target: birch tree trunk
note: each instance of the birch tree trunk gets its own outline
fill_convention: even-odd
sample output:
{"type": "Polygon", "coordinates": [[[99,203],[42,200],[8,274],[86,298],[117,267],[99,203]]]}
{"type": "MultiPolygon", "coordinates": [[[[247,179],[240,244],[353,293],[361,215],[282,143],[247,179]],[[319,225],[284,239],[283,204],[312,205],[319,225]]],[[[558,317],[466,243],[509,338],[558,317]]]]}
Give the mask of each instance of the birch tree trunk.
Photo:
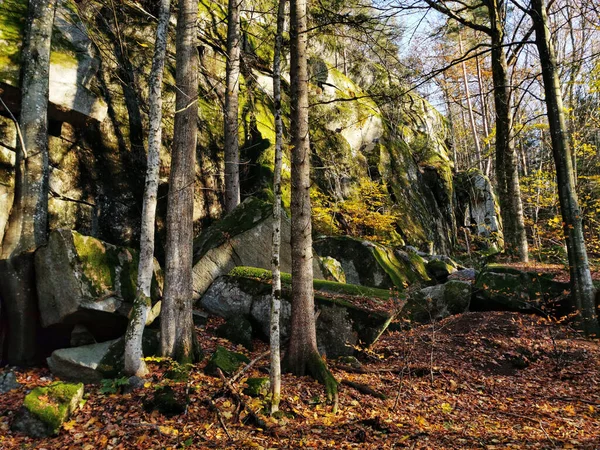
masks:
{"type": "Polygon", "coordinates": [[[176,84],[177,88],[173,146],[168,198],[165,277],[165,286],[161,314],[161,352],[163,356],[171,357],[181,362],[190,362],[193,358],[192,281],[193,213],[194,177],[197,136],[198,104],[198,55],[196,47],[196,23],[198,15],[198,3],[193,0],[179,0],[178,10],[176,56],[176,84]]]}
{"type": "Polygon", "coordinates": [[[292,224],[291,228],[292,288],[291,334],[286,360],[287,368],[296,375],[303,375],[308,373],[325,384],[328,400],[337,400],[337,382],[329,371],[317,348],[313,285],[310,186],[310,158],[308,116],[308,95],[307,44],[307,8],[306,0],[290,0],[290,35],[291,57],[290,61],[291,101],[291,148],[292,157],[291,202],[292,224]]]}
{"type": "Polygon", "coordinates": [[[571,295],[580,314],[583,329],[587,335],[598,336],[600,332],[596,310],[594,295],[595,291],[592,281],[584,238],[581,214],[576,193],[573,169],[573,162],[569,142],[555,54],[548,25],[548,20],[545,0],[531,0],[531,9],[530,14],[534,24],[536,35],[536,44],[540,56],[546,101],[549,126],[551,135],[553,155],[556,168],[558,191],[568,255],[571,281],[571,295]]]}
{"type": "Polygon", "coordinates": [[[272,295],[270,325],[270,357],[271,407],[272,414],[278,411],[281,397],[281,369],[280,346],[280,320],[281,298],[280,255],[281,231],[281,209],[282,195],[281,182],[283,139],[283,126],[281,114],[281,59],[283,43],[283,31],[285,20],[285,10],[286,0],[280,0],[278,8],[273,67],[273,86],[275,129],[276,139],[273,188],[274,194],[273,214],[274,218],[272,241],[272,295]]]}
{"type": "MultiPolygon", "coordinates": [[[[475,146],[477,162],[477,166],[481,171],[483,168],[481,151],[481,147],[476,127],[471,98],[469,85],[466,66],[464,60],[461,64],[463,79],[467,104],[467,108],[469,116],[470,127],[474,142],[475,146]]],[[[462,56],[463,51],[462,38],[460,32],[458,34],[459,51],[462,56]]]]}
{"type": "Polygon", "coordinates": [[[224,124],[225,190],[225,211],[230,213],[240,202],[239,154],[238,110],[239,106],[240,55],[241,38],[240,25],[240,11],[243,0],[229,0],[228,11],[227,51],[226,70],[226,86],[224,124]]]}
{"type": "Polygon", "coordinates": [[[160,162],[160,152],[162,132],[162,92],[163,72],[166,52],[168,29],[170,14],[170,0],[161,0],[152,66],[149,83],[149,128],[146,182],[143,202],[139,259],[136,296],[131,314],[125,339],[124,372],[128,375],[143,376],[147,374],[146,366],[143,360],[142,339],[144,329],[151,303],[151,285],[154,269],[155,223],[160,162]]]}
{"type": "Polygon", "coordinates": [[[28,17],[21,57],[22,74],[21,81],[21,108],[18,126],[22,140],[16,151],[14,202],[10,213],[1,253],[0,272],[0,296],[7,318],[8,329],[5,355],[0,348],[0,359],[14,365],[29,365],[36,361],[36,336],[38,311],[33,258],[34,251],[47,242],[48,216],[48,180],[49,174],[48,129],[49,68],[52,33],[56,4],[56,0],[29,0],[28,17]]]}

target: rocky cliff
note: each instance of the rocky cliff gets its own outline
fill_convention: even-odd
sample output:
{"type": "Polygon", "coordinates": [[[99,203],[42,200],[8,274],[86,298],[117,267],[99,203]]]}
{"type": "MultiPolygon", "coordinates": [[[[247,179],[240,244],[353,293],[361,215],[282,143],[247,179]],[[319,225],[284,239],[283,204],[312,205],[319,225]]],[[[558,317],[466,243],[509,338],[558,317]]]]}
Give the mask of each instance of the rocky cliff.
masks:
{"type": "MultiPolygon", "coordinates": [[[[139,237],[139,220],[144,176],[147,115],[147,80],[150,68],[156,20],[153,2],[116,2],[114,8],[95,2],[64,0],[57,10],[53,39],[50,78],[50,165],[50,228],[69,228],[117,244],[134,245],[139,237]]],[[[311,135],[313,156],[314,194],[334,204],[354,197],[365,180],[376,183],[383,191],[383,207],[394,219],[391,227],[397,242],[446,253],[453,247],[456,231],[452,166],[446,147],[447,129],[445,120],[427,101],[412,93],[393,99],[395,114],[392,119],[379,102],[368,97],[365,72],[377,66],[369,62],[359,71],[339,64],[331,52],[324,51],[318,33],[311,38],[311,135]]],[[[261,195],[269,199],[274,141],[270,70],[275,18],[256,12],[247,12],[243,22],[244,35],[243,72],[240,107],[240,127],[243,195],[261,195]]],[[[198,44],[201,58],[199,136],[196,173],[195,216],[197,230],[220,216],[223,190],[222,117],[226,4],[200,2],[198,44]]],[[[0,5],[0,94],[15,115],[19,110],[19,58],[26,8],[26,0],[5,0],[0,5]]],[[[174,17],[166,66],[161,179],[157,228],[162,233],[172,136],[174,97],[174,17]]],[[[15,130],[6,110],[0,111],[0,243],[12,200],[15,130]]],[[[284,195],[289,196],[289,158],[284,161],[284,195]]],[[[284,110],[289,110],[289,99],[284,95],[284,110]]],[[[344,234],[343,222],[335,231],[344,234]]]]}

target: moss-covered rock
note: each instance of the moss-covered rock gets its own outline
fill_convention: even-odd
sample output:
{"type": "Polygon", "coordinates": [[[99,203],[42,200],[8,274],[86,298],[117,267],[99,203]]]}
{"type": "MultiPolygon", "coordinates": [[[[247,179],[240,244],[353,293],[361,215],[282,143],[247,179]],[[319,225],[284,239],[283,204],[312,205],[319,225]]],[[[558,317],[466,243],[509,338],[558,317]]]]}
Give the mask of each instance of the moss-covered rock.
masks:
{"type": "Polygon", "coordinates": [[[554,311],[560,314],[569,313],[570,284],[554,281],[551,274],[532,272],[524,272],[514,268],[500,265],[490,265],[478,275],[476,281],[472,309],[477,311],[498,310],[539,312],[550,312],[554,311]]]}
{"type": "MultiPolygon", "coordinates": [[[[38,250],[35,255],[36,275],[36,282],[42,325],[46,327],[54,325],[73,324],[85,325],[98,341],[118,337],[124,333],[126,326],[126,318],[135,297],[139,254],[136,250],[115,246],[70,230],[58,230],[50,234],[48,245],[38,250]]],[[[156,260],[152,284],[152,299],[154,304],[162,294],[162,273],[156,260]]]]}
{"type": "MultiPolygon", "coordinates": [[[[194,264],[193,273],[194,295],[195,299],[199,299],[213,282],[218,277],[227,273],[237,266],[249,266],[270,269],[272,262],[271,251],[273,224],[272,205],[257,198],[250,197],[221,220],[208,227],[194,242],[194,264]]],[[[290,221],[284,214],[281,224],[281,237],[280,266],[283,271],[291,271],[290,221]]],[[[317,260],[315,258],[313,268],[315,278],[324,278],[317,260]]]]}
{"type": "Polygon", "coordinates": [[[155,410],[168,417],[171,417],[182,414],[186,410],[187,398],[182,399],[176,394],[172,387],[167,385],[158,387],[154,392],[151,399],[144,401],[144,409],[147,411],[155,410]]]}
{"type": "Polygon", "coordinates": [[[210,375],[217,376],[219,368],[225,375],[233,375],[243,364],[251,362],[244,354],[230,351],[219,345],[211,356],[205,368],[205,372],[210,375]]]}
{"type": "MultiPolygon", "coordinates": [[[[390,291],[322,280],[314,280],[315,304],[320,311],[317,323],[317,339],[320,351],[331,357],[353,354],[355,345],[370,345],[376,341],[395,315],[397,305],[390,291]]],[[[229,275],[220,278],[210,287],[201,300],[202,306],[209,312],[226,317],[249,315],[265,337],[269,335],[270,321],[271,283],[271,272],[263,269],[243,267],[237,267],[229,275]]],[[[289,334],[289,328],[291,312],[291,275],[282,272],[281,336],[285,340],[289,334]]]]}
{"type": "Polygon", "coordinates": [[[245,316],[239,315],[230,318],[215,331],[217,335],[226,339],[233,343],[242,345],[250,351],[253,351],[252,334],[252,325],[248,319],[245,316]]]}
{"type": "Polygon", "coordinates": [[[427,262],[426,267],[427,271],[431,277],[439,281],[445,281],[449,275],[457,271],[457,266],[453,261],[447,258],[436,257],[427,262]]]}
{"type": "Polygon", "coordinates": [[[45,387],[38,387],[32,390],[24,399],[24,406],[30,413],[45,423],[52,434],[57,434],[61,426],[78,407],[83,396],[84,391],[84,387],[82,383],[76,384],[57,382],[45,387]]]}
{"type": "Polygon", "coordinates": [[[314,247],[319,256],[333,258],[339,262],[345,274],[346,282],[357,285],[370,286],[378,288],[387,289],[395,287],[401,290],[412,284],[426,282],[430,279],[423,267],[424,261],[416,253],[405,251],[397,253],[392,249],[377,243],[348,237],[325,237],[314,240],[314,247]]]}
{"type": "Polygon", "coordinates": [[[270,382],[269,378],[263,377],[252,377],[247,379],[245,383],[246,387],[244,388],[243,393],[252,397],[263,397],[268,395],[270,387],[270,382]]]}
{"type": "Polygon", "coordinates": [[[320,257],[320,261],[323,268],[324,275],[327,280],[333,281],[341,283],[346,283],[346,278],[344,270],[340,262],[333,258],[328,256],[320,257]]]}
{"type": "Polygon", "coordinates": [[[472,291],[470,283],[461,281],[449,281],[446,283],[428,287],[411,293],[399,317],[406,319],[410,322],[415,323],[425,323],[436,320],[440,320],[449,316],[466,312],[469,308],[472,291]]]}

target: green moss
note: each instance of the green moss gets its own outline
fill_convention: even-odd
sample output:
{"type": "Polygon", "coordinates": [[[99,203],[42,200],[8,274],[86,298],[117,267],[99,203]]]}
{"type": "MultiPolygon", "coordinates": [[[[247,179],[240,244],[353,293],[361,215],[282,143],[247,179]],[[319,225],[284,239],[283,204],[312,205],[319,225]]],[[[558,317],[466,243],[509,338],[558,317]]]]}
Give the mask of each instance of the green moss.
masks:
{"type": "Polygon", "coordinates": [[[206,365],[205,371],[207,374],[217,376],[219,368],[225,375],[233,375],[234,373],[242,364],[251,362],[244,354],[229,351],[222,346],[218,346],[206,365]]]}
{"type": "Polygon", "coordinates": [[[73,241],[82,269],[83,275],[88,281],[93,290],[92,294],[99,297],[108,291],[112,291],[115,285],[115,268],[119,265],[119,261],[117,253],[112,247],[105,246],[102,242],[95,238],[72,232],[73,241]]]}
{"type": "MultiPolygon", "coordinates": [[[[391,295],[389,291],[382,289],[336,282],[332,281],[315,279],[313,285],[316,292],[330,293],[353,297],[363,298],[367,297],[383,304],[389,300],[391,295]]],[[[272,272],[268,270],[259,268],[241,266],[235,268],[230,271],[229,276],[246,278],[269,282],[272,280],[272,272]]],[[[291,274],[287,273],[281,273],[281,281],[283,285],[291,286],[291,274]]]]}
{"type": "Polygon", "coordinates": [[[272,214],[272,205],[254,197],[250,197],[243,202],[233,211],[220,220],[211,225],[202,235],[195,239],[194,244],[194,262],[196,262],[209,250],[225,243],[229,238],[242,233],[250,229],[260,222],[264,220],[272,214]]]}
{"type": "Polygon", "coordinates": [[[243,390],[244,394],[248,395],[252,397],[262,397],[267,396],[270,388],[270,382],[269,378],[263,377],[256,377],[252,378],[248,378],[245,383],[247,387],[243,390]]]}
{"type": "Polygon", "coordinates": [[[339,384],[331,372],[328,368],[326,363],[316,351],[308,357],[307,364],[307,372],[314,378],[325,386],[327,402],[334,403],[334,413],[337,408],[338,396],[338,388],[339,384]]]}
{"type": "Polygon", "coordinates": [[[57,382],[45,387],[38,387],[32,390],[24,399],[24,405],[29,412],[33,414],[49,426],[53,434],[57,433],[64,422],[77,407],[83,395],[83,391],[84,387],[82,383],[75,384],[69,383],[57,382]]]}

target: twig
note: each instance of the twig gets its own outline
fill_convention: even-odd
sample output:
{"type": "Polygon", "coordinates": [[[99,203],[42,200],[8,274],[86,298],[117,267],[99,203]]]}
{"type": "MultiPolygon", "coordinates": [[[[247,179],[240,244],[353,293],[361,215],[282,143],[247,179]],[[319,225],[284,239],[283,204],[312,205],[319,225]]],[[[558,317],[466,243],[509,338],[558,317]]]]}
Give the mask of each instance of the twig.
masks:
{"type": "Polygon", "coordinates": [[[223,429],[228,437],[230,441],[233,441],[233,438],[229,432],[224,421],[221,413],[219,409],[211,398],[208,399],[209,404],[214,411],[215,411],[220,424],[223,429]]]}
{"type": "Polygon", "coordinates": [[[246,372],[255,364],[260,360],[270,354],[270,350],[267,350],[252,360],[245,366],[234,376],[228,382],[228,384],[232,385],[246,372]]]}

